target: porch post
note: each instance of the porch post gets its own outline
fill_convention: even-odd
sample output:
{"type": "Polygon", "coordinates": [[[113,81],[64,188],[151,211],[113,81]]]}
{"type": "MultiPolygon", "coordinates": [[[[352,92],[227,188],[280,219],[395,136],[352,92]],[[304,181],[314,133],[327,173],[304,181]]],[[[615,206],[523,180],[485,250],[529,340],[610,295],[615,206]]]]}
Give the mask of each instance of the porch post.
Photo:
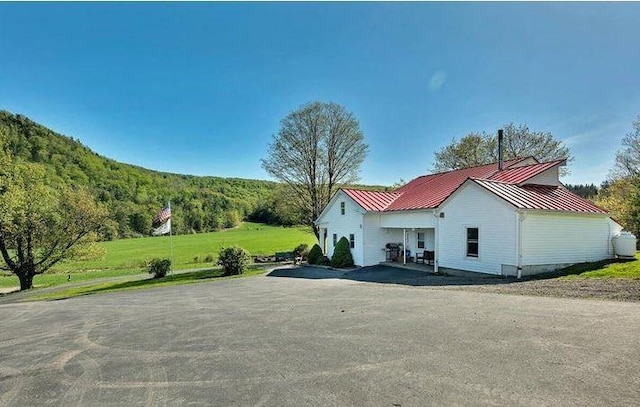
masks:
{"type": "Polygon", "coordinates": [[[438,268],[439,246],[439,216],[440,215],[436,216],[435,228],[434,239],[435,240],[434,245],[434,273],[438,273],[438,268]]]}
{"type": "Polygon", "coordinates": [[[403,258],[403,265],[406,265],[406,230],[407,229],[403,228],[403,254],[402,252],[403,258]]]}

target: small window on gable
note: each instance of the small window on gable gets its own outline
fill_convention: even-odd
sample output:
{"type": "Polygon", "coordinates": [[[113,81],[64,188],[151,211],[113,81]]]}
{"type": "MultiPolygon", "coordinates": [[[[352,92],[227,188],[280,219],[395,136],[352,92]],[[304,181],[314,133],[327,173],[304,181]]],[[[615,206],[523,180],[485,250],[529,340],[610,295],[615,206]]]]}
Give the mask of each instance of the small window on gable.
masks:
{"type": "Polygon", "coordinates": [[[340,207],[341,215],[345,215],[345,202],[341,202],[340,207]]]}
{"type": "Polygon", "coordinates": [[[418,232],[417,235],[417,247],[420,249],[424,249],[425,247],[425,233],[423,232],[418,232]]]}
{"type": "Polygon", "coordinates": [[[334,247],[337,243],[337,235],[335,232],[333,235],[333,245],[334,247]]]}
{"type": "Polygon", "coordinates": [[[479,253],[479,229],[476,227],[470,227],[466,229],[467,240],[466,249],[466,253],[467,257],[478,257],[479,253]]]}
{"type": "Polygon", "coordinates": [[[350,244],[350,248],[355,248],[355,238],[354,234],[350,234],[349,236],[350,244]]]}

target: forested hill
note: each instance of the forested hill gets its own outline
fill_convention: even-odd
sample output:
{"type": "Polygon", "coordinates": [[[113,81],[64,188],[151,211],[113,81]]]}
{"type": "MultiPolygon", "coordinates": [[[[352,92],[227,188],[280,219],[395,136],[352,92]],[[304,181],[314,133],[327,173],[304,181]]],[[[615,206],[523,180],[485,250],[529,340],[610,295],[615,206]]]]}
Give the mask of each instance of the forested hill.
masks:
{"type": "Polygon", "coordinates": [[[270,208],[275,206],[273,193],[278,187],[277,183],[267,181],[230,178],[190,176],[158,172],[127,164],[120,163],[99,155],[72,138],[61,135],[21,115],[16,115],[0,110],[0,131],[6,135],[8,149],[15,157],[45,165],[49,174],[67,183],[87,186],[95,195],[97,199],[107,205],[112,215],[112,221],[105,230],[104,239],[149,234],[152,219],[167,201],[171,199],[174,233],[186,233],[215,230],[236,225],[244,218],[252,218],[257,213],[266,220],[292,222],[297,219],[276,219],[270,208]]]}

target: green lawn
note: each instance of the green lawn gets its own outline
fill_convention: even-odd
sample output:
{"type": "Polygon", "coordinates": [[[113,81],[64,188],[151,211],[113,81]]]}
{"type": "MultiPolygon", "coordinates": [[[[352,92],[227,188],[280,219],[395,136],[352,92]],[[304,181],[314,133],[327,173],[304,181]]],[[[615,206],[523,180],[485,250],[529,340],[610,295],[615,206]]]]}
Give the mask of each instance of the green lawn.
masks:
{"type": "MultiPolygon", "coordinates": [[[[237,228],[216,232],[186,235],[149,237],[134,239],[124,239],[98,243],[104,250],[104,255],[99,259],[87,261],[72,261],[59,264],[52,270],[34,278],[34,286],[41,287],[61,284],[67,281],[68,274],[72,275],[71,282],[75,282],[99,278],[146,273],[144,266],[148,260],[156,257],[169,258],[172,242],[173,270],[204,268],[215,266],[212,261],[205,261],[207,255],[215,261],[222,246],[235,245],[241,246],[253,255],[271,255],[280,251],[292,251],[298,244],[305,243],[311,246],[317,241],[310,228],[298,227],[282,227],[246,222],[237,228]]],[[[0,277],[0,288],[19,286],[17,277],[10,275],[6,277],[0,277]]]]}
{"type": "Polygon", "coordinates": [[[637,252],[635,260],[621,260],[617,259],[609,260],[605,260],[597,262],[577,264],[561,270],[562,273],[566,275],[561,278],[577,279],[582,278],[621,278],[640,279],[640,252],[637,252]]]}
{"type": "Polygon", "coordinates": [[[119,281],[101,282],[94,284],[74,287],[64,290],[59,290],[52,292],[31,296],[27,300],[56,300],[107,292],[143,289],[147,288],[188,284],[196,283],[214,279],[227,278],[237,278],[254,276],[264,274],[264,269],[256,267],[249,267],[242,275],[232,276],[225,276],[220,268],[179,273],[156,279],[152,278],[138,279],[130,281],[119,281]]]}

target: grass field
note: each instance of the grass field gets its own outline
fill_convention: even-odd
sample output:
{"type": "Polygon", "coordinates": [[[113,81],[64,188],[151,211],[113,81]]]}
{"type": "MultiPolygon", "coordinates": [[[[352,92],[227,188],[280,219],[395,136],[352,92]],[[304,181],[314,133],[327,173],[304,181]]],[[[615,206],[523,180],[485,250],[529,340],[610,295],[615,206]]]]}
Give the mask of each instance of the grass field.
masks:
{"type": "Polygon", "coordinates": [[[79,286],[75,287],[48,293],[46,292],[30,297],[29,300],[57,300],[86,295],[108,292],[143,289],[157,287],[190,284],[224,278],[236,278],[249,277],[263,274],[266,270],[256,267],[249,267],[242,275],[230,276],[225,276],[221,268],[178,273],[157,279],[150,278],[131,280],[133,281],[114,281],[100,282],[95,284],[79,286]]]}
{"type": "Polygon", "coordinates": [[[315,243],[315,238],[310,229],[299,227],[288,228],[245,222],[240,227],[223,231],[189,235],[148,237],[135,239],[124,239],[100,243],[105,252],[101,259],[79,262],[69,262],[56,267],[55,271],[67,272],[93,270],[141,269],[147,261],[153,258],[168,258],[172,250],[173,264],[173,269],[182,269],[208,267],[212,266],[212,261],[204,261],[207,256],[216,260],[221,247],[231,245],[237,245],[242,247],[253,255],[272,255],[278,251],[291,251],[302,242],[311,245],[315,243]]]}
{"type": "MultiPolygon", "coordinates": [[[[224,246],[235,245],[241,246],[253,255],[271,255],[280,251],[292,251],[298,244],[305,243],[310,246],[317,242],[310,228],[298,227],[289,228],[246,222],[239,227],[223,231],[189,235],[148,237],[135,239],[124,239],[98,243],[104,250],[104,255],[97,259],[88,261],[72,261],[59,264],[52,270],[34,278],[34,285],[40,287],[56,285],[66,282],[68,273],[72,275],[72,283],[98,278],[138,274],[144,272],[144,265],[152,258],[169,258],[172,243],[173,270],[179,270],[212,267],[217,259],[220,248],[224,246]],[[207,257],[214,260],[205,261],[207,257]]],[[[0,278],[0,288],[19,286],[17,277],[12,275],[0,278]]]]}

